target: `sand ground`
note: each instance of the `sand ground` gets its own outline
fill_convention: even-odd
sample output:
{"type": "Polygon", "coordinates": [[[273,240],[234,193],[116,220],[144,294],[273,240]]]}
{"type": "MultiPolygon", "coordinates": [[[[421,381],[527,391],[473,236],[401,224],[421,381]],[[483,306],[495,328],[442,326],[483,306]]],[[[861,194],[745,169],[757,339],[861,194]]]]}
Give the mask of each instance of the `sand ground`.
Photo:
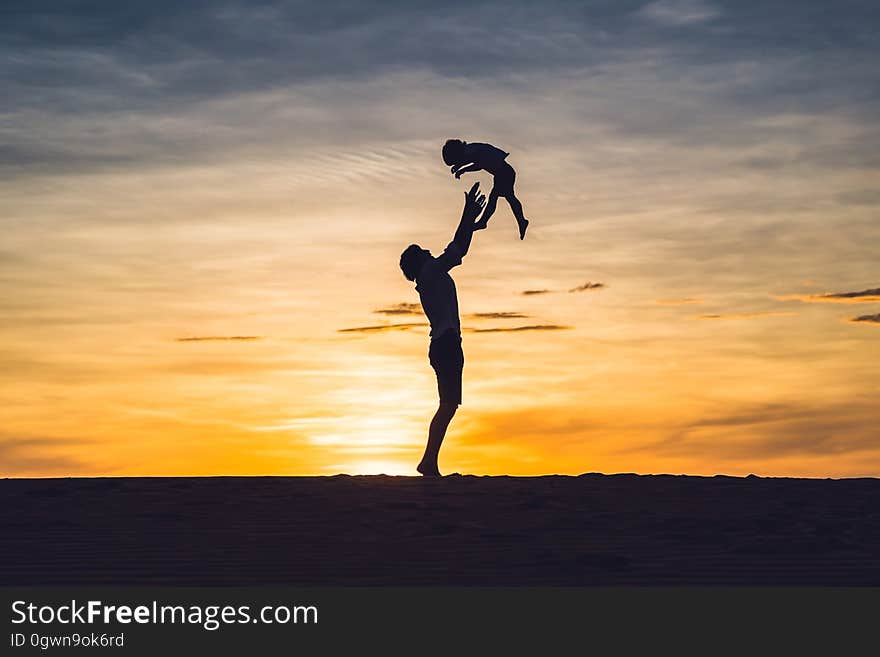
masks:
{"type": "Polygon", "coordinates": [[[880,479],[825,480],[588,474],[583,476],[511,477],[448,476],[440,480],[384,476],[54,479],[0,480],[0,585],[94,584],[253,585],[779,585],[880,585],[880,479]]]}

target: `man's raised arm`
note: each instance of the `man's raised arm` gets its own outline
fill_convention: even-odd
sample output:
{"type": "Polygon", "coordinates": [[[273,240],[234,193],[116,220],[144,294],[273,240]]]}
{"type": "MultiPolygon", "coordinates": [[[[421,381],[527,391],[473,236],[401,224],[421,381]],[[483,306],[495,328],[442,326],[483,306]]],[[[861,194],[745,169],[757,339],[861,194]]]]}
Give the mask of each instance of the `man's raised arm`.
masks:
{"type": "Polygon", "coordinates": [[[465,195],[465,203],[460,222],[453,238],[453,242],[459,247],[462,257],[467,254],[471,242],[476,220],[481,214],[485,204],[485,195],[480,193],[479,184],[477,181],[465,195]]]}

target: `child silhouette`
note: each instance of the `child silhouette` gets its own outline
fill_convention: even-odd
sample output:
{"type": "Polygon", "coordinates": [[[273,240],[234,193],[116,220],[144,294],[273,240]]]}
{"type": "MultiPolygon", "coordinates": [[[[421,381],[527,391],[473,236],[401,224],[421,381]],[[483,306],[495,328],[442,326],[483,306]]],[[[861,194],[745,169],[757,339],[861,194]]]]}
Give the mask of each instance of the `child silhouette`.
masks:
{"type": "Polygon", "coordinates": [[[522,205],[514,194],[515,169],[505,160],[509,154],[487,143],[470,143],[457,139],[448,139],[444,145],[442,151],[443,160],[458,180],[464,172],[485,170],[494,176],[494,183],[489,195],[485,208],[480,219],[474,226],[475,230],[485,229],[489,220],[495,211],[498,196],[507,200],[517,220],[520,239],[523,239],[529,222],[523,215],[522,205]]]}

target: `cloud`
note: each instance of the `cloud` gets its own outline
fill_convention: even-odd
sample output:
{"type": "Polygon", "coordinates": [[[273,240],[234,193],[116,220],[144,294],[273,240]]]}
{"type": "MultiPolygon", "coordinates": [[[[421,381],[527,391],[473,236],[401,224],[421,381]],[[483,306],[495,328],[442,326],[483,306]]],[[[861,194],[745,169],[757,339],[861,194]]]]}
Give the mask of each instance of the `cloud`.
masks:
{"type": "MultiPolygon", "coordinates": [[[[575,293],[586,291],[592,291],[604,289],[606,284],[599,282],[588,282],[569,289],[566,292],[575,293]]],[[[560,292],[563,290],[539,289],[529,289],[521,292],[522,295],[528,296],[548,294],[560,292]]]]}
{"type": "Polygon", "coordinates": [[[861,189],[849,190],[838,193],[834,198],[843,205],[858,206],[869,206],[880,205],[880,190],[873,189],[861,189]]]}
{"type": "Polygon", "coordinates": [[[401,331],[407,331],[416,328],[422,328],[431,326],[427,323],[398,323],[393,324],[366,326],[337,329],[341,333],[375,333],[401,331]]]}
{"type": "Polygon", "coordinates": [[[263,336],[195,336],[191,337],[185,337],[175,338],[175,341],[180,342],[198,342],[221,341],[255,341],[264,339],[263,336]]]}
{"type": "MultiPolygon", "coordinates": [[[[404,315],[423,315],[423,311],[420,303],[412,303],[405,302],[395,304],[372,311],[379,314],[395,316],[404,315]]],[[[471,313],[463,316],[472,319],[477,320],[492,319],[521,319],[529,317],[529,316],[519,312],[511,311],[499,311],[495,312],[481,312],[471,313]]]]}
{"type": "Polygon", "coordinates": [[[529,325],[514,327],[499,327],[480,329],[463,329],[468,332],[477,333],[519,332],[532,331],[545,331],[568,330],[574,327],[552,324],[546,324],[542,325],[529,325]]]}
{"type": "Polygon", "coordinates": [[[747,319],[752,319],[768,317],[787,316],[795,315],[797,313],[785,312],[770,311],[766,312],[740,313],[718,314],[708,314],[697,316],[696,319],[705,320],[747,319]]]}
{"type": "Polygon", "coordinates": [[[703,299],[686,297],[688,298],[670,299],[661,299],[656,301],[657,304],[662,305],[671,306],[694,305],[699,305],[704,303],[703,299]]]}
{"type": "Polygon", "coordinates": [[[606,287],[605,283],[597,282],[588,282],[584,284],[567,290],[571,293],[601,289],[606,287]]]}
{"type": "Polygon", "coordinates": [[[403,302],[385,308],[381,308],[373,311],[374,313],[388,315],[422,315],[423,313],[420,303],[411,303],[403,302]]]}
{"type": "Polygon", "coordinates": [[[472,319],[518,319],[527,318],[530,316],[517,312],[483,312],[481,313],[472,313],[465,316],[472,319]]]}
{"type": "Polygon", "coordinates": [[[852,318],[848,320],[851,324],[852,323],[880,324],[880,313],[876,314],[870,315],[863,315],[852,318]]]}
{"type": "Polygon", "coordinates": [[[81,445],[88,441],[49,437],[28,437],[24,438],[0,435],[0,476],[30,476],[63,476],[81,472],[85,464],[79,460],[59,453],[60,448],[81,445]]]}
{"type": "Polygon", "coordinates": [[[800,294],[786,295],[776,297],[781,300],[795,300],[810,303],[820,303],[824,302],[833,303],[863,303],[876,302],[880,301],[880,288],[875,288],[854,292],[830,293],[804,295],[800,294]]]}
{"type": "Polygon", "coordinates": [[[723,459],[756,461],[766,459],[808,455],[838,457],[844,454],[870,451],[875,452],[879,449],[876,439],[876,428],[880,415],[876,402],[870,399],[855,399],[848,401],[823,404],[804,402],[776,402],[761,404],[745,404],[734,410],[706,416],[672,429],[670,435],[663,440],[623,451],[644,451],[654,454],[684,457],[699,453],[723,459]]]}
{"type": "MultiPolygon", "coordinates": [[[[536,99],[544,92],[531,81],[586,82],[591,100],[559,97],[574,119],[585,118],[629,135],[693,142],[704,133],[711,145],[735,144],[749,137],[766,143],[768,125],[760,128],[749,119],[796,106],[804,113],[856,106],[868,114],[875,103],[873,15],[869,2],[840,8],[829,27],[827,3],[803,0],[795,22],[786,3],[728,2],[723,15],[714,4],[696,0],[659,0],[634,11],[633,3],[519,3],[513,12],[497,0],[451,0],[426,10],[422,2],[344,3],[320,12],[302,0],[229,0],[223,3],[137,2],[50,3],[9,0],[0,27],[0,80],[6,93],[0,166],[12,174],[111,169],[158,161],[168,163],[216,161],[216,156],[259,143],[269,149],[289,147],[291,134],[314,154],[327,152],[329,134],[361,154],[359,139],[386,130],[393,133],[369,158],[400,141],[401,132],[426,134],[448,110],[425,90],[447,91],[469,83],[492,94],[503,86],[536,99]],[[382,87],[382,80],[404,72],[421,76],[415,87],[402,81],[403,90],[382,87]],[[713,30],[692,30],[685,41],[663,27],[700,25],[711,19],[713,30]],[[412,102],[405,122],[392,110],[402,102],[412,102]],[[375,91],[380,103],[358,84],[375,91]]],[[[852,162],[856,151],[872,160],[872,139],[833,131],[837,159],[852,162]]],[[[828,143],[793,155],[770,142],[776,162],[828,161],[828,143]]],[[[497,103],[512,112],[507,96],[486,103],[497,125],[497,103]]],[[[545,116],[544,124],[566,126],[558,115],[545,116]]],[[[775,135],[791,127],[768,126],[775,135]]],[[[856,198],[873,198],[856,189],[856,198]]]]}
{"type": "MultiPolygon", "coordinates": [[[[393,324],[367,326],[338,329],[339,333],[364,333],[371,334],[387,332],[407,331],[416,328],[426,328],[431,325],[427,323],[399,323],[393,324]]],[[[530,325],[511,327],[478,328],[464,327],[462,332],[477,333],[516,332],[564,330],[574,328],[567,326],[548,324],[530,325]]],[[[483,313],[484,316],[490,316],[502,315],[498,318],[507,319],[518,313],[483,313]]]]}
{"type": "Polygon", "coordinates": [[[640,17],[664,26],[683,26],[706,22],[717,17],[721,14],[719,9],[705,2],[698,0],[657,0],[646,5],[636,13],[640,17]]]}

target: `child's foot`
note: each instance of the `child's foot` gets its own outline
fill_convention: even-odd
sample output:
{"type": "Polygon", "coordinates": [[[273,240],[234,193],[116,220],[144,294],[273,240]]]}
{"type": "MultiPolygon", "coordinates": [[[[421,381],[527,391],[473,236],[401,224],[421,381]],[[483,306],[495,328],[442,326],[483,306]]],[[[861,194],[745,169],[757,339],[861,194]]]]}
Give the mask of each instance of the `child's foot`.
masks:
{"type": "Polygon", "coordinates": [[[521,240],[523,240],[529,223],[529,221],[523,218],[522,222],[518,222],[519,230],[519,235],[521,240]]]}
{"type": "Polygon", "coordinates": [[[474,231],[478,230],[482,230],[487,228],[488,223],[489,222],[480,220],[474,223],[473,228],[474,231]]]}

